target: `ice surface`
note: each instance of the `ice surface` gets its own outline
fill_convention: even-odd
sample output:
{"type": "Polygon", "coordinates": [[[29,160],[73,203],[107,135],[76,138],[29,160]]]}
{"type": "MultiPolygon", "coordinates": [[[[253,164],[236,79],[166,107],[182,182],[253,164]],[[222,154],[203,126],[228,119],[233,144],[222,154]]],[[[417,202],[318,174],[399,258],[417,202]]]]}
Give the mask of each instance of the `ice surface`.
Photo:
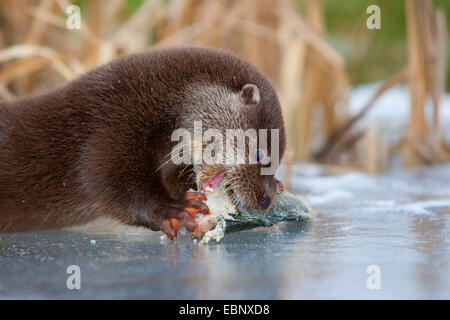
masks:
{"type": "Polygon", "coordinates": [[[84,228],[10,234],[0,234],[0,298],[183,298],[187,299],[242,298],[357,298],[450,298],[450,215],[440,213],[450,209],[450,165],[394,172],[388,175],[376,176],[354,173],[337,176],[323,176],[320,167],[308,165],[294,166],[292,184],[294,191],[302,195],[316,210],[316,217],[309,223],[285,222],[270,228],[260,228],[228,234],[220,243],[203,246],[190,242],[161,241],[160,234],[140,228],[125,227],[110,221],[103,224],[84,228]],[[66,289],[67,269],[68,265],[78,265],[81,270],[81,290],[66,289]],[[369,265],[378,265],[381,271],[381,290],[369,290],[366,285],[369,265]],[[95,238],[95,246],[90,243],[95,238]]]}

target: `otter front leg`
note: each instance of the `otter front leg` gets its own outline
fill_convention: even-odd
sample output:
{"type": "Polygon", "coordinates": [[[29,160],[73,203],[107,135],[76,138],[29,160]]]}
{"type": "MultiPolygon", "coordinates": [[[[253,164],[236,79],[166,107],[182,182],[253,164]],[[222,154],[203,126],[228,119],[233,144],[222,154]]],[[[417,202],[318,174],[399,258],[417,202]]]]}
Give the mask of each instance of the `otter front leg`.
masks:
{"type": "Polygon", "coordinates": [[[180,227],[184,227],[188,230],[196,234],[197,230],[197,224],[195,218],[197,213],[204,214],[210,214],[209,208],[207,206],[203,201],[207,200],[205,195],[203,193],[191,192],[187,192],[182,200],[175,200],[162,203],[159,201],[154,203],[149,213],[142,219],[135,220],[132,224],[144,225],[154,231],[162,231],[167,235],[169,239],[175,240],[180,227]]]}
{"type": "MultiPolygon", "coordinates": [[[[194,196],[190,194],[182,197],[189,188],[194,186],[187,173],[183,177],[183,170],[169,162],[161,167],[162,159],[168,150],[159,150],[155,156],[155,146],[159,145],[159,141],[151,140],[152,135],[145,132],[145,140],[133,130],[125,130],[120,132],[122,139],[114,139],[118,133],[117,127],[110,126],[90,137],[83,147],[83,155],[79,173],[79,179],[82,183],[82,190],[91,198],[117,210],[107,211],[126,224],[144,226],[156,231],[162,230],[170,239],[175,239],[179,228],[183,226],[190,231],[194,231],[196,224],[193,216],[197,213],[207,214],[209,211],[201,195],[194,196]],[[104,141],[110,142],[107,146],[104,141]]],[[[129,128],[135,128],[131,122],[129,128]]]]}

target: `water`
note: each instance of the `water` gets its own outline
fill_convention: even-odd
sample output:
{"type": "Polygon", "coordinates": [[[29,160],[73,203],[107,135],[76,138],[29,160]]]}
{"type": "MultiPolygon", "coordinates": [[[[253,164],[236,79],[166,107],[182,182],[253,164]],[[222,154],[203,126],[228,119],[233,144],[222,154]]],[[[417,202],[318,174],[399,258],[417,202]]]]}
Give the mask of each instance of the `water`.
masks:
{"type": "Polygon", "coordinates": [[[308,223],[286,222],[270,228],[261,228],[229,234],[218,244],[200,246],[191,242],[161,242],[160,234],[147,231],[127,229],[102,233],[86,229],[82,232],[63,230],[9,234],[0,234],[0,298],[77,298],[208,299],[278,299],[367,298],[372,299],[409,298],[418,299],[427,298],[450,299],[450,215],[443,213],[450,211],[450,164],[437,167],[408,171],[398,171],[382,176],[372,176],[356,173],[334,176],[322,176],[320,167],[308,166],[296,166],[291,184],[292,189],[303,196],[317,212],[316,218],[308,223]],[[81,270],[81,290],[68,290],[66,286],[68,265],[78,265],[81,270]],[[379,266],[381,273],[381,290],[367,289],[367,268],[371,265],[379,266]]]}

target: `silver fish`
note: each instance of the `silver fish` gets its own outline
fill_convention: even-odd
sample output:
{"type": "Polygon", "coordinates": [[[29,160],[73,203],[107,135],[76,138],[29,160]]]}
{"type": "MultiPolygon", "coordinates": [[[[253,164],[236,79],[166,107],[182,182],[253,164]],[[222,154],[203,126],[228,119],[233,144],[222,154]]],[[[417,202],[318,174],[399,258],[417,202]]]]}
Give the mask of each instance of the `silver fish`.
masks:
{"type": "Polygon", "coordinates": [[[206,243],[213,239],[218,242],[224,237],[225,233],[262,226],[267,227],[271,226],[281,221],[298,221],[310,219],[314,216],[314,211],[296,195],[288,191],[284,191],[276,195],[273,203],[270,209],[264,212],[260,212],[252,211],[242,204],[235,204],[231,201],[230,196],[221,190],[218,190],[208,195],[208,199],[206,203],[210,209],[212,215],[204,216],[198,215],[197,222],[200,229],[205,233],[200,243],[206,243]]]}

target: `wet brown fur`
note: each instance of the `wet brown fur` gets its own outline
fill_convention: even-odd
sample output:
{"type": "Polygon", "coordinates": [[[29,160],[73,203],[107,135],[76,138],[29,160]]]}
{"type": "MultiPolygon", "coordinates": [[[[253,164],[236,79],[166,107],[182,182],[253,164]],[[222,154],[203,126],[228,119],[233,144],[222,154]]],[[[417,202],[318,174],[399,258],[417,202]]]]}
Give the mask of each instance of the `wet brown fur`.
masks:
{"type": "MultiPolygon", "coordinates": [[[[281,128],[281,156],[285,146],[284,127],[277,97],[269,81],[250,64],[223,51],[201,48],[170,48],[128,56],[96,69],[61,87],[47,93],[7,103],[0,103],[0,232],[8,232],[62,227],[87,222],[101,215],[110,215],[128,224],[140,225],[159,230],[165,218],[175,216],[183,207],[182,194],[195,185],[190,168],[177,167],[158,169],[167,159],[173,145],[170,140],[171,132],[196,117],[195,102],[185,88],[189,84],[215,84],[237,93],[248,83],[258,86],[261,97],[259,105],[249,105],[234,122],[245,128],[281,128]]],[[[261,177],[243,169],[234,175],[242,176],[241,188],[273,188],[273,182],[266,182],[271,177],[261,177]]],[[[221,120],[220,101],[214,101],[207,111],[213,113],[217,126],[227,126],[221,120]]]]}

